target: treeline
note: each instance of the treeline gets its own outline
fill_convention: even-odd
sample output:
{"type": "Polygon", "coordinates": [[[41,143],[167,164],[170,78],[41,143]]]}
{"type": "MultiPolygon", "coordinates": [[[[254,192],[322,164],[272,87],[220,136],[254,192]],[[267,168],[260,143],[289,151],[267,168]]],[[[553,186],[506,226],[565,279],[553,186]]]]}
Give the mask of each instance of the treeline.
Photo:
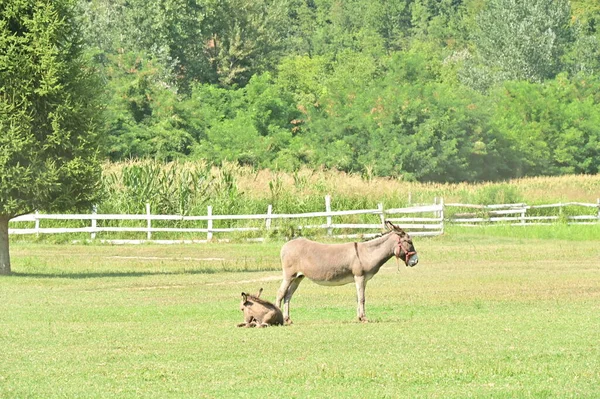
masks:
{"type": "Polygon", "coordinates": [[[294,171],[303,166],[328,168],[374,176],[392,176],[410,180],[446,182],[496,180],[525,176],[599,172],[600,157],[600,4],[594,0],[373,0],[77,0],[89,55],[105,85],[105,118],[103,146],[106,157],[112,161],[135,158],[202,160],[216,166],[225,161],[261,168],[294,171]]]}

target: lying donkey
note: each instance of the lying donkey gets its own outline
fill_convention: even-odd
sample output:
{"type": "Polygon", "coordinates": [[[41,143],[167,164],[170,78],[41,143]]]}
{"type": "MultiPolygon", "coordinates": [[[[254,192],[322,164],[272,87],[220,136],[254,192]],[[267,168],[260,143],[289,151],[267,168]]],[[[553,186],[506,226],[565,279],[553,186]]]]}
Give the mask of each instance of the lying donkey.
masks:
{"type": "Polygon", "coordinates": [[[241,297],[240,309],[244,314],[244,318],[245,322],[237,325],[239,327],[267,327],[271,325],[283,325],[283,316],[281,310],[273,304],[260,298],[263,289],[261,288],[256,296],[242,292],[241,297]]]}

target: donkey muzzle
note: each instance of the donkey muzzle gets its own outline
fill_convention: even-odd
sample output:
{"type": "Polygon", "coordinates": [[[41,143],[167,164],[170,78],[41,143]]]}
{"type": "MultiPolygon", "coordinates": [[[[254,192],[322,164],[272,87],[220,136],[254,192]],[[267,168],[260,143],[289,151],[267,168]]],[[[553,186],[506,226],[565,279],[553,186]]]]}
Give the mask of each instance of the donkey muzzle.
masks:
{"type": "Polygon", "coordinates": [[[419,260],[418,257],[418,255],[416,253],[412,253],[411,255],[410,253],[406,263],[408,267],[409,266],[412,267],[417,265],[419,260]]]}

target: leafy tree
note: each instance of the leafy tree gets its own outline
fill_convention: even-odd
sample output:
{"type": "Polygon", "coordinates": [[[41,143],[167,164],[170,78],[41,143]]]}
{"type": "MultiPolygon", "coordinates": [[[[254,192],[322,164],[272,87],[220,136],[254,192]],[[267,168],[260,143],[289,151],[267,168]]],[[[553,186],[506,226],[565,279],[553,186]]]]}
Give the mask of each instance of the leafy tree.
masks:
{"type": "Polygon", "coordinates": [[[466,31],[464,15],[468,9],[465,0],[415,0],[410,4],[412,17],[411,24],[411,30],[416,39],[436,42],[440,45],[451,47],[455,47],[466,42],[468,35],[466,31]]]}
{"type": "Polygon", "coordinates": [[[507,160],[502,151],[505,142],[489,125],[490,106],[485,97],[463,86],[439,82],[436,78],[440,72],[428,67],[432,62],[418,53],[397,57],[390,73],[381,83],[377,104],[371,113],[377,124],[377,129],[371,134],[372,151],[365,155],[364,163],[374,165],[375,174],[398,176],[411,180],[448,182],[459,181],[495,180],[507,177],[507,160]]]}
{"type": "Polygon", "coordinates": [[[556,79],[548,81],[541,85],[527,82],[510,82],[496,92],[497,109],[491,120],[496,129],[505,137],[509,138],[512,143],[510,150],[517,155],[514,167],[516,176],[552,175],[576,173],[596,174],[599,170],[600,162],[600,116],[597,96],[599,85],[598,79],[588,80],[583,79],[572,82],[563,75],[559,75],[556,79]]]}
{"type": "Polygon", "coordinates": [[[276,83],[284,92],[291,93],[297,105],[306,112],[306,107],[312,107],[326,91],[325,83],[332,66],[327,57],[319,56],[294,56],[283,58],[278,67],[276,83]]]}
{"type": "Polygon", "coordinates": [[[214,76],[221,85],[226,86],[245,85],[254,74],[258,74],[273,69],[283,53],[286,34],[288,30],[288,22],[287,1],[281,1],[275,2],[267,0],[210,0],[205,3],[208,10],[203,27],[206,54],[214,76]]]}
{"type": "Polygon", "coordinates": [[[99,108],[95,102],[98,83],[82,55],[81,35],[76,25],[72,0],[2,0],[0,4],[0,274],[11,273],[8,236],[8,223],[11,218],[37,210],[62,211],[89,206],[98,192],[100,176],[98,141],[99,108]]]}
{"type": "Polygon", "coordinates": [[[571,1],[573,17],[580,22],[587,34],[588,33],[595,34],[600,33],[600,3],[595,0],[573,0],[571,1]]]}
{"type": "Polygon", "coordinates": [[[306,115],[302,130],[296,137],[306,143],[303,148],[297,146],[302,152],[296,155],[304,158],[313,166],[321,165],[346,171],[360,171],[361,167],[357,162],[357,158],[361,152],[368,150],[367,140],[371,131],[372,121],[367,116],[372,103],[371,93],[380,70],[375,59],[368,54],[345,50],[339,53],[336,61],[330,64],[331,71],[323,78],[322,87],[315,102],[303,104],[302,109],[306,115]]]}
{"type": "Polygon", "coordinates": [[[488,124],[492,109],[486,97],[465,87],[439,82],[441,65],[419,52],[397,54],[385,63],[385,74],[379,75],[375,62],[360,54],[346,54],[353,62],[342,62],[326,81],[324,94],[319,97],[317,106],[310,108],[301,134],[295,137],[303,139],[304,147],[306,161],[313,166],[323,166],[354,172],[370,171],[377,175],[394,176],[425,181],[469,181],[502,179],[510,176],[511,153],[503,150],[511,144],[488,124]]]}
{"type": "Polygon", "coordinates": [[[551,79],[562,70],[561,58],[568,50],[574,38],[570,23],[571,14],[568,0],[532,0],[528,1],[512,0],[489,0],[477,18],[477,29],[474,33],[473,41],[477,52],[463,75],[463,81],[472,87],[486,90],[490,85],[508,80],[526,80],[532,82],[540,82],[546,79],[551,79]]]}
{"type": "Polygon", "coordinates": [[[299,112],[294,106],[290,95],[282,92],[281,88],[274,84],[270,75],[266,73],[252,78],[245,88],[236,90],[220,88],[208,85],[199,85],[194,88],[191,100],[186,101],[186,107],[199,123],[193,126],[196,142],[191,157],[199,158],[218,164],[224,161],[232,161],[257,167],[268,167],[274,164],[279,152],[287,147],[292,137],[293,121],[298,118],[299,112]]]}
{"type": "Polygon", "coordinates": [[[591,76],[600,74],[600,34],[593,34],[585,31],[588,30],[581,24],[577,23],[574,28],[576,35],[576,39],[569,51],[563,58],[565,66],[564,70],[574,76],[591,76]]]}
{"type": "Polygon", "coordinates": [[[412,25],[410,8],[411,0],[378,0],[376,1],[367,2],[367,8],[364,15],[365,21],[365,25],[370,29],[374,30],[379,36],[383,46],[388,54],[397,51],[403,50],[409,47],[408,39],[410,38],[412,25]]]}
{"type": "Polygon", "coordinates": [[[173,84],[184,91],[188,90],[191,83],[195,81],[214,81],[214,77],[205,53],[205,35],[204,30],[206,7],[201,1],[192,0],[80,0],[79,5],[83,15],[82,22],[87,43],[96,51],[96,58],[106,69],[114,67],[114,56],[124,53],[145,54],[147,58],[151,58],[156,66],[159,62],[168,74],[161,76],[169,86],[173,84]]]}
{"type": "Polygon", "coordinates": [[[169,73],[161,62],[157,62],[143,53],[126,52],[109,57],[112,68],[105,70],[107,80],[106,89],[107,96],[106,123],[105,128],[107,132],[106,151],[111,160],[134,158],[151,158],[168,161],[189,154],[194,140],[184,114],[182,101],[175,87],[168,84],[165,78],[169,73]]]}

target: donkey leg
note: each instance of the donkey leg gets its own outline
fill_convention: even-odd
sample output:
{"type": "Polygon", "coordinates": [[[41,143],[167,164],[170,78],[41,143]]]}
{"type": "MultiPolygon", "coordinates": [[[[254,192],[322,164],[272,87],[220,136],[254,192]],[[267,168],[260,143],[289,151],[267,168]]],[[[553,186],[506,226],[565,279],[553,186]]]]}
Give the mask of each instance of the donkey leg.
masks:
{"type": "Polygon", "coordinates": [[[365,295],[366,281],[365,276],[354,276],[357,293],[357,316],[359,321],[363,322],[367,322],[365,311],[365,295]]]}
{"type": "Polygon", "coordinates": [[[282,309],[281,304],[281,303],[287,292],[289,287],[293,280],[292,278],[288,278],[287,276],[284,276],[283,280],[277,293],[275,305],[280,309],[282,309]]]}
{"type": "Polygon", "coordinates": [[[301,282],[305,276],[301,275],[292,280],[288,288],[284,298],[284,307],[283,311],[284,321],[287,324],[292,324],[290,317],[290,302],[293,295],[296,290],[301,282]]]}
{"type": "Polygon", "coordinates": [[[237,327],[253,327],[256,325],[256,321],[254,317],[252,316],[247,316],[249,317],[245,317],[244,322],[237,325],[237,327]]]}

